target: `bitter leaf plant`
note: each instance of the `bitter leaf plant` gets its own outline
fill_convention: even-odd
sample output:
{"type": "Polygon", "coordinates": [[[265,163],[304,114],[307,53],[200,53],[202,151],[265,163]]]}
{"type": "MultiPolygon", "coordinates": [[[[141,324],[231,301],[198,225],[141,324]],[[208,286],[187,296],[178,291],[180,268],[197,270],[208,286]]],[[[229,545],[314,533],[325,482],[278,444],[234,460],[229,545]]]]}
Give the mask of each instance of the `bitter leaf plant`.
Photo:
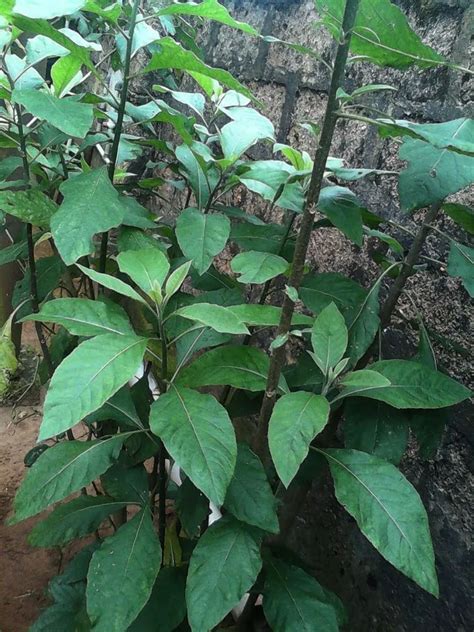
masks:
{"type": "MultiPolygon", "coordinates": [[[[255,38],[263,37],[254,27],[234,19],[219,0],[184,2],[125,0],[3,0],[0,9],[0,148],[0,211],[19,227],[11,244],[0,255],[1,266],[17,261],[24,273],[13,294],[14,322],[34,321],[43,355],[39,376],[47,386],[39,443],[26,458],[29,469],[15,499],[12,524],[46,511],[28,536],[31,546],[57,547],[85,537],[85,545],[48,589],[53,601],[30,630],[133,632],[185,630],[207,632],[233,616],[241,630],[249,627],[258,598],[272,631],[336,631],[348,622],[342,602],[286,551],[288,532],[301,507],[301,494],[325,467],[332,477],[336,497],[379,553],[403,574],[437,597],[438,585],[427,514],[415,488],[398,469],[412,429],[426,457],[434,450],[443,426],[443,410],[467,399],[470,391],[438,369],[426,328],[420,323],[420,348],[413,359],[384,359],[376,342],[382,338],[408,278],[417,272],[424,241],[442,212],[472,235],[473,209],[445,200],[474,181],[474,122],[464,118],[431,125],[396,119],[367,105],[375,92],[397,92],[393,85],[375,84],[344,90],[347,67],[369,63],[401,69],[416,65],[427,73],[440,66],[469,73],[422,43],[399,8],[384,0],[315,0],[319,21],[335,38],[335,56],[329,63],[307,48],[266,36],[266,42],[308,53],[330,75],[327,107],[321,125],[306,121],[305,128],[318,137],[316,156],[276,141],[275,129],[251,91],[225,70],[207,65],[198,44],[199,25],[210,19],[255,38]],[[313,272],[306,257],[312,232],[335,226],[359,249],[367,236],[386,244],[385,255],[378,253],[379,276],[369,288],[337,272],[313,272]],[[399,157],[407,163],[401,173],[352,167],[330,154],[334,131],[340,118],[373,125],[388,142],[399,142],[399,157]],[[407,250],[396,229],[359,200],[350,184],[364,177],[374,186],[384,177],[398,179],[399,205],[405,214],[429,207],[407,250]],[[231,204],[232,191],[247,190],[284,220],[267,223],[248,206],[231,204]],[[249,150],[258,143],[273,150],[270,159],[252,160],[249,150]]],[[[473,294],[473,250],[443,233],[450,245],[447,273],[460,278],[469,294],[473,294]]],[[[17,367],[9,319],[1,334],[1,390],[17,367]]]]}

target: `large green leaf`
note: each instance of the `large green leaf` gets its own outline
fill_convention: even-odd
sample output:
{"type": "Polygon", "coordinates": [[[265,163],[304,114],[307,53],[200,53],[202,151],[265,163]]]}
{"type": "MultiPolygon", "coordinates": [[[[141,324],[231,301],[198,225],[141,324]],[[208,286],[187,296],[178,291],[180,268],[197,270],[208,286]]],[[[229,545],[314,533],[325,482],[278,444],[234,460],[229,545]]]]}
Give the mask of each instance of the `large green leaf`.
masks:
{"type": "MultiPolygon", "coordinates": [[[[232,305],[228,309],[238,317],[240,321],[244,322],[250,326],[276,326],[279,324],[281,315],[281,308],[270,305],[248,304],[232,305]]],[[[294,313],[292,319],[292,325],[307,325],[311,326],[313,323],[313,318],[304,314],[294,313]]]]}
{"type": "Polygon", "coordinates": [[[308,453],[311,441],[324,429],[329,417],[329,404],[325,397],[304,391],[300,391],[285,395],[278,400],[274,408],[270,421],[268,436],[269,446],[272,459],[279,477],[286,487],[290,484],[308,453]]]}
{"type": "MultiPolygon", "coordinates": [[[[416,139],[406,138],[401,146],[399,154],[401,159],[407,161],[408,165],[400,174],[399,181],[399,193],[402,210],[410,211],[443,201],[446,197],[459,191],[474,182],[474,157],[469,156],[445,149],[439,149],[428,143],[416,139]]],[[[463,130],[459,130],[461,136],[463,130]]]]}
{"type": "Polygon", "coordinates": [[[186,588],[186,600],[188,608],[188,617],[192,630],[196,632],[213,629],[241,599],[254,583],[262,566],[259,537],[255,531],[235,519],[223,518],[211,526],[200,539],[191,557],[186,588]]]}
{"type": "Polygon", "coordinates": [[[149,248],[142,250],[133,250],[121,252],[117,258],[118,264],[121,271],[125,273],[148,295],[152,298],[161,296],[161,288],[171,267],[166,256],[158,248],[149,248]]]}
{"type": "Polygon", "coordinates": [[[189,73],[198,73],[216,80],[227,87],[235,90],[240,93],[252,98],[251,92],[240,83],[227,71],[210,67],[200,60],[194,53],[183,48],[179,44],[169,37],[164,37],[159,42],[159,52],[154,53],[148,65],[144,68],[144,73],[162,69],[169,69],[182,70],[189,73]]]}
{"type": "Polygon", "coordinates": [[[335,632],[339,631],[337,613],[332,601],[328,594],[318,583],[315,579],[297,567],[275,559],[269,559],[265,563],[266,577],[263,592],[263,607],[265,616],[273,632],[335,632]]]}
{"type": "Polygon", "coordinates": [[[403,409],[407,408],[426,409],[442,408],[454,405],[470,397],[470,391],[462,385],[444,374],[418,363],[405,360],[385,360],[370,365],[370,369],[388,379],[390,383],[383,386],[368,388],[354,395],[382,401],[396,408],[403,409]]]}
{"type": "Polygon", "coordinates": [[[220,22],[220,23],[242,31],[251,35],[257,36],[258,32],[251,26],[243,22],[237,21],[233,18],[225,7],[216,0],[204,0],[198,4],[173,4],[163,9],[160,9],[157,14],[158,16],[169,15],[186,15],[197,16],[220,22]]]}
{"type": "Polygon", "coordinates": [[[107,439],[87,442],[77,441],[62,442],[46,450],[28,471],[16,495],[14,502],[14,515],[10,523],[16,523],[40,512],[51,504],[61,500],[76,491],[87,485],[107,470],[118,456],[123,442],[129,435],[123,434],[107,439]]]}
{"type": "Polygon", "coordinates": [[[449,254],[447,271],[450,276],[456,276],[460,277],[466,290],[472,298],[474,295],[474,249],[470,247],[452,241],[449,254]]]}
{"type": "Polygon", "coordinates": [[[56,3],[44,2],[44,0],[16,0],[13,9],[14,13],[20,14],[30,18],[49,19],[73,14],[83,8],[86,4],[86,0],[61,0],[61,2],[56,3]]]}
{"type": "Polygon", "coordinates": [[[176,237],[184,255],[193,261],[193,266],[201,276],[209,268],[214,257],[224,249],[230,234],[230,220],[222,214],[205,215],[196,209],[189,208],[182,212],[176,221],[176,237]]]}
{"type": "Polygon", "coordinates": [[[312,326],[311,340],[314,352],[313,358],[324,375],[328,375],[330,369],[336,366],[345,353],[348,341],[348,333],[344,318],[339,311],[334,303],[330,303],[327,307],[323,309],[312,326]]]}
{"type": "Polygon", "coordinates": [[[225,113],[233,120],[221,128],[219,135],[220,141],[224,156],[228,161],[235,162],[246,151],[260,140],[275,140],[275,132],[274,127],[271,121],[252,108],[238,107],[226,108],[225,113]]]}
{"type": "Polygon", "coordinates": [[[277,504],[263,466],[260,460],[250,449],[246,444],[240,443],[238,447],[236,467],[225,498],[224,507],[239,520],[246,523],[272,533],[279,533],[279,524],[276,510],[277,504]]]}
{"type": "Polygon", "coordinates": [[[110,333],[130,335],[134,333],[127,315],[120,306],[110,301],[104,302],[81,298],[60,298],[48,302],[43,305],[39,313],[31,315],[22,320],[29,321],[50,322],[61,325],[74,335],[87,337],[101,334],[110,333]]]}
{"type": "Polygon", "coordinates": [[[82,174],[66,181],[61,185],[60,190],[64,197],[63,202],[51,221],[51,230],[57,247],[61,256],[67,265],[73,264],[81,257],[94,252],[93,236],[98,233],[104,232],[121,224],[125,213],[125,208],[118,193],[110,182],[106,168],[102,167],[82,174]]]}
{"type": "Polygon", "coordinates": [[[0,192],[0,210],[16,217],[22,221],[41,227],[48,228],[50,223],[51,218],[58,208],[54,202],[38,189],[31,189],[24,191],[4,191],[0,192]]]}
{"type": "Polygon", "coordinates": [[[93,121],[93,109],[92,105],[81,103],[72,98],[64,98],[60,99],[49,93],[37,90],[14,90],[12,94],[13,101],[23,106],[32,115],[46,121],[61,131],[68,135],[73,137],[84,138],[91,128],[93,121]]]}
{"type": "Polygon", "coordinates": [[[335,449],[320,450],[328,461],[334,481],[337,499],[355,519],[362,532],[384,557],[397,568],[433,595],[438,596],[438,586],[434,561],[434,555],[426,512],[416,490],[396,467],[375,456],[353,450],[335,449]]]}
{"type": "Polygon", "coordinates": [[[249,334],[249,331],[242,321],[228,308],[218,305],[207,303],[197,303],[179,309],[175,314],[187,319],[197,322],[205,326],[210,327],[216,331],[221,333],[240,334],[249,334]]]}
{"type": "Polygon", "coordinates": [[[284,273],[288,268],[288,262],[281,257],[267,252],[248,251],[237,255],[231,262],[231,267],[234,272],[241,275],[238,279],[240,283],[249,283],[260,284],[277,276],[284,273]]]}
{"type": "Polygon", "coordinates": [[[59,506],[43,520],[35,525],[28,538],[29,543],[33,546],[51,547],[63,545],[74,539],[82,537],[95,531],[110,514],[124,508],[127,503],[123,501],[117,501],[111,498],[103,496],[81,496],[67,503],[59,506]]]}
{"type": "Polygon", "coordinates": [[[151,408],[150,425],[153,432],[161,438],[170,455],[186,473],[196,486],[200,489],[218,506],[224,502],[226,492],[234,471],[237,452],[236,441],[232,424],[226,411],[213,396],[199,393],[190,389],[172,386],[171,390],[158,398],[151,408]]]}
{"type": "MultiPolygon", "coordinates": [[[[400,9],[388,0],[361,0],[351,40],[351,51],[379,65],[400,68],[405,68],[413,64],[423,67],[435,66],[437,62],[443,61],[443,57],[428,46],[423,44],[420,38],[411,29],[405,16],[400,9]]],[[[345,4],[344,0],[315,0],[317,10],[325,15],[325,20],[333,33],[339,33],[341,27],[345,4]]]]}
{"type": "Polygon", "coordinates": [[[135,375],[145,352],[147,340],[133,335],[106,334],[87,340],[80,345],[62,362],[53,375],[45,400],[43,420],[40,429],[40,440],[47,439],[67,430],[83,419],[87,415],[100,407],[129,380],[135,375]]]}
{"type": "Polygon", "coordinates": [[[317,207],[330,220],[332,224],[338,228],[352,241],[359,246],[362,246],[363,238],[363,227],[361,211],[361,205],[358,201],[354,193],[345,187],[335,186],[324,187],[321,191],[317,207]]]}
{"type": "Polygon", "coordinates": [[[322,273],[315,275],[308,275],[304,277],[299,291],[301,298],[307,307],[309,307],[316,315],[332,302],[334,302],[338,309],[345,317],[347,322],[356,311],[365,298],[367,293],[358,283],[338,273],[322,273]]]}
{"type": "Polygon", "coordinates": [[[344,409],[344,435],[346,447],[373,454],[394,464],[398,465],[407,447],[409,435],[408,414],[380,402],[375,402],[368,400],[360,400],[348,399],[344,409]]]}
{"type": "MultiPolygon", "coordinates": [[[[249,346],[223,346],[206,352],[178,374],[178,383],[185,386],[197,388],[202,386],[225,385],[256,392],[265,390],[270,361],[269,357],[262,350],[249,346]]],[[[284,378],[280,378],[279,388],[281,392],[288,392],[284,378]]]]}
{"type": "Polygon", "coordinates": [[[186,615],[185,590],[186,576],[184,567],[163,567],[159,573],[148,602],[132,625],[128,628],[127,632],[172,632],[177,629],[186,615]]]}
{"type": "Polygon", "coordinates": [[[119,279],[110,275],[105,274],[86,267],[80,264],[76,264],[79,269],[88,277],[93,281],[104,287],[105,287],[121,295],[125,296],[141,303],[146,304],[145,300],[130,286],[119,279]]]}
{"type": "Polygon", "coordinates": [[[90,565],[87,578],[87,610],[94,629],[98,632],[110,632],[114,630],[127,630],[129,625],[134,621],[148,601],[161,565],[162,551],[148,508],[144,509],[128,522],[121,526],[117,532],[105,540],[99,550],[94,553],[90,565]]]}

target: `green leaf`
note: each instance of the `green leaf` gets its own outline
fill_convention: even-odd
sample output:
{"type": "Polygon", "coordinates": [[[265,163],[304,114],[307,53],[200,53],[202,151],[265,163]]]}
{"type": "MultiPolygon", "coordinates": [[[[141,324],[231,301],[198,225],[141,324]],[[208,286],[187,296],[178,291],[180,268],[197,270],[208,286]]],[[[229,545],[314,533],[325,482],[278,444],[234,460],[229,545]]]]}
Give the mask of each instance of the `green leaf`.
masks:
{"type": "Polygon", "coordinates": [[[246,224],[237,224],[232,226],[230,237],[232,241],[234,241],[242,248],[248,250],[256,250],[262,252],[267,252],[277,254],[279,253],[286,233],[286,227],[275,224],[260,225],[246,224]]]}
{"type": "Polygon", "coordinates": [[[474,234],[474,210],[471,208],[460,204],[448,203],[443,205],[443,210],[458,224],[465,230],[471,234],[474,234]]]}
{"type": "Polygon", "coordinates": [[[326,591],[321,587],[315,579],[297,567],[275,559],[266,560],[266,577],[263,592],[263,608],[266,619],[274,632],[311,632],[316,630],[320,632],[338,632],[339,629],[336,610],[326,591]]]}
{"type": "Polygon", "coordinates": [[[224,156],[228,161],[235,162],[245,152],[260,140],[275,140],[275,132],[274,127],[271,121],[252,108],[238,107],[226,108],[225,113],[233,120],[221,128],[219,135],[220,141],[224,156]]]}
{"type": "Polygon", "coordinates": [[[277,511],[277,504],[263,466],[260,460],[245,443],[238,443],[237,460],[234,473],[228,488],[224,506],[234,517],[241,521],[272,533],[279,533],[279,525],[277,511]]]}
{"type": "MultiPolygon", "coordinates": [[[[140,250],[152,248],[156,248],[159,249],[166,254],[166,248],[165,244],[151,235],[146,233],[142,230],[124,225],[121,228],[117,240],[118,251],[123,252],[129,250],[140,250]]],[[[122,222],[128,221],[126,216],[122,222]]]]}
{"type": "Polygon", "coordinates": [[[394,464],[398,465],[406,449],[408,442],[408,414],[400,411],[381,402],[353,400],[349,399],[344,409],[344,435],[346,447],[373,454],[394,464]]]}
{"type": "MultiPolygon", "coordinates": [[[[91,61],[89,50],[78,44],[62,32],[56,29],[50,24],[46,20],[16,15],[12,19],[13,24],[22,31],[46,37],[70,52],[76,57],[81,59],[82,63],[88,67],[92,72],[96,72],[95,68],[91,61]]],[[[28,59],[28,63],[32,63],[32,61],[37,61],[40,59],[28,59]]],[[[55,52],[54,56],[58,55],[57,48],[55,52]]]]}
{"type": "Polygon", "coordinates": [[[471,297],[474,297],[474,249],[470,247],[459,244],[453,241],[451,241],[450,253],[449,254],[447,271],[450,276],[456,276],[460,277],[465,288],[471,297]]]}
{"type": "Polygon", "coordinates": [[[176,311],[175,314],[182,317],[199,323],[205,326],[209,326],[216,331],[221,333],[240,334],[249,334],[250,332],[240,319],[228,308],[213,304],[207,303],[197,303],[197,304],[186,306],[176,311]]]}
{"type": "MultiPolygon", "coordinates": [[[[270,361],[269,357],[258,348],[247,346],[223,346],[211,350],[200,356],[180,372],[177,381],[181,385],[194,388],[217,385],[229,385],[235,388],[257,392],[265,390],[270,361]]],[[[279,390],[284,393],[288,391],[284,378],[280,378],[279,390]]]]}
{"type": "Polygon", "coordinates": [[[76,491],[89,484],[109,468],[118,456],[123,442],[129,435],[121,434],[108,439],[87,442],[77,441],[61,442],[45,451],[28,471],[16,495],[14,502],[14,517],[9,521],[12,525],[40,512],[50,505],[61,500],[76,491]]]}
{"type": "Polygon", "coordinates": [[[43,0],[16,0],[13,11],[17,14],[21,14],[30,18],[50,19],[75,13],[83,8],[87,0],[61,0],[61,2],[52,4],[43,0]]]}
{"type": "Polygon", "coordinates": [[[187,180],[192,189],[196,199],[197,205],[200,211],[205,208],[214,192],[219,182],[219,174],[215,167],[207,165],[204,159],[200,156],[198,151],[193,151],[194,146],[199,144],[194,143],[191,147],[184,145],[177,147],[175,152],[177,158],[181,165],[187,180]]]}
{"type": "Polygon", "coordinates": [[[128,628],[127,632],[172,632],[177,629],[186,616],[185,589],[186,578],[185,571],[182,567],[163,567],[159,573],[148,602],[132,625],[128,628]]]}
{"type": "Polygon", "coordinates": [[[419,322],[419,340],[417,352],[413,359],[415,361],[436,370],[437,368],[437,363],[435,353],[427,330],[423,322],[420,317],[419,322]]]}
{"type": "Polygon", "coordinates": [[[149,296],[154,300],[161,297],[161,288],[171,267],[166,256],[158,248],[151,248],[142,250],[134,250],[121,252],[117,258],[119,269],[126,274],[149,296]]]}
{"type": "Polygon", "coordinates": [[[87,172],[66,181],[61,185],[60,190],[64,197],[63,202],[51,222],[51,230],[57,247],[61,256],[67,265],[75,263],[80,257],[93,253],[94,249],[93,236],[98,233],[104,232],[121,224],[125,211],[117,192],[108,179],[106,167],[87,172]]]}
{"type": "Polygon", "coordinates": [[[200,529],[203,522],[209,514],[210,510],[209,506],[209,502],[205,495],[195,486],[189,478],[186,478],[181,486],[177,490],[175,499],[176,511],[180,519],[181,525],[188,535],[193,538],[199,535],[200,529]]]}
{"type": "Polygon", "coordinates": [[[385,559],[431,594],[438,596],[438,585],[427,515],[417,491],[395,467],[375,456],[353,450],[329,449],[319,451],[327,458],[334,481],[337,499],[355,519],[362,532],[377,549],[385,559]]]}
{"type": "Polygon", "coordinates": [[[146,302],[133,288],[119,279],[109,275],[95,271],[80,264],[76,264],[79,269],[88,277],[93,281],[104,287],[105,287],[119,294],[145,304],[146,302]]]}
{"type": "MultiPolygon", "coordinates": [[[[230,306],[228,310],[235,314],[239,320],[250,326],[278,326],[281,315],[281,308],[270,305],[248,304],[230,306]]],[[[292,320],[292,325],[307,325],[311,326],[313,323],[313,318],[304,314],[294,313],[292,320]]]]}
{"type": "MultiPolygon", "coordinates": [[[[437,65],[437,62],[443,61],[443,57],[428,46],[424,45],[418,35],[412,31],[406,18],[400,9],[388,0],[361,0],[352,36],[350,47],[351,51],[381,66],[387,66],[397,68],[405,68],[415,64],[423,68],[437,65]]],[[[325,20],[333,34],[339,33],[342,23],[342,19],[345,5],[344,0],[315,0],[317,10],[325,16],[325,20]]]]}
{"type": "Polygon", "coordinates": [[[348,320],[348,329],[349,335],[348,354],[353,365],[355,364],[365,353],[372,343],[376,335],[380,325],[379,312],[379,294],[382,277],[381,275],[366,295],[364,299],[352,314],[348,320]]]}
{"type": "Polygon", "coordinates": [[[44,519],[36,525],[30,533],[28,539],[29,544],[33,546],[50,547],[63,545],[76,538],[82,537],[95,531],[110,514],[125,507],[127,503],[103,496],[81,496],[65,504],[59,506],[44,519]]]}
{"type": "Polygon", "coordinates": [[[110,333],[129,335],[133,335],[133,329],[125,312],[120,306],[110,301],[105,302],[86,299],[68,298],[54,299],[44,304],[39,313],[30,315],[22,320],[29,321],[50,322],[64,326],[73,335],[90,337],[101,334],[110,333]]]}
{"type": "Polygon", "coordinates": [[[145,229],[155,229],[157,225],[153,220],[154,216],[150,211],[141,205],[136,199],[129,196],[121,196],[121,201],[125,208],[125,214],[122,223],[126,226],[135,227],[145,229]]]}
{"type": "Polygon", "coordinates": [[[93,628],[98,632],[111,632],[111,630],[126,630],[139,614],[149,600],[161,563],[162,551],[148,508],[145,508],[128,522],[121,526],[115,534],[105,539],[99,550],[94,553],[89,568],[87,579],[87,609],[93,628]]]}
{"type": "Polygon", "coordinates": [[[360,393],[354,395],[382,401],[398,409],[412,408],[421,409],[429,409],[442,408],[454,405],[470,397],[470,391],[458,382],[439,372],[418,363],[405,360],[385,360],[369,365],[372,371],[379,373],[390,381],[390,385],[369,388],[360,393]]]}
{"type": "Polygon", "coordinates": [[[62,362],[53,375],[45,400],[44,415],[40,430],[39,440],[48,439],[72,427],[87,415],[100,407],[129,380],[134,376],[143,357],[147,343],[146,339],[130,335],[105,334],[96,338],[87,340],[80,345],[62,362]]]}
{"type": "Polygon", "coordinates": [[[213,396],[196,392],[189,389],[173,386],[171,390],[158,398],[151,408],[150,425],[153,432],[161,438],[170,455],[186,473],[196,486],[204,492],[215,504],[220,505],[224,502],[226,492],[234,471],[237,451],[235,436],[232,424],[226,411],[213,396]]]}
{"type": "Polygon", "coordinates": [[[241,275],[238,279],[240,283],[249,283],[260,284],[277,276],[284,273],[288,268],[288,262],[281,257],[266,252],[248,251],[237,255],[231,262],[231,267],[234,272],[241,275]]]}
{"type": "Polygon", "coordinates": [[[230,220],[222,214],[205,215],[196,209],[189,208],[182,212],[176,221],[176,236],[181,249],[186,257],[192,260],[193,266],[200,275],[207,271],[211,264],[214,257],[224,249],[230,234],[230,220]]]}
{"type": "Polygon", "coordinates": [[[180,288],[187,276],[188,276],[192,261],[191,263],[190,261],[183,264],[173,271],[169,276],[166,282],[165,291],[165,295],[167,299],[174,295],[180,288]]]}
{"type": "Polygon", "coordinates": [[[77,102],[75,98],[64,98],[60,99],[46,92],[35,90],[14,90],[12,94],[13,101],[23,106],[32,115],[46,121],[69,136],[83,138],[88,134],[93,122],[93,109],[92,105],[77,102]]]}
{"type": "Polygon", "coordinates": [[[153,54],[149,64],[144,68],[144,73],[162,69],[169,69],[182,70],[189,73],[193,72],[201,74],[216,80],[223,85],[236,91],[250,98],[253,98],[251,92],[240,83],[227,71],[210,67],[203,62],[192,52],[184,49],[170,37],[166,37],[159,40],[159,47],[160,51],[153,54]]]}
{"type": "Polygon", "coordinates": [[[391,385],[391,381],[376,371],[367,369],[352,372],[344,376],[341,381],[341,385],[349,389],[356,391],[361,391],[365,389],[370,389],[376,387],[387,387],[391,385]]]}
{"type": "Polygon", "coordinates": [[[315,314],[319,313],[333,301],[339,310],[344,316],[347,321],[354,316],[361,304],[367,296],[367,292],[356,282],[338,273],[323,273],[315,275],[308,275],[304,277],[300,289],[300,296],[306,306],[310,308],[315,314]]]}
{"type": "Polygon", "coordinates": [[[330,303],[327,307],[323,309],[315,321],[312,329],[311,340],[314,352],[313,358],[324,375],[328,375],[330,369],[336,366],[342,358],[347,347],[348,339],[348,333],[344,318],[339,311],[334,303],[330,303]]]}
{"type": "Polygon", "coordinates": [[[262,566],[259,538],[250,528],[234,519],[226,517],[213,524],[200,539],[191,557],[186,587],[186,598],[189,621],[192,629],[196,631],[212,630],[223,619],[253,585],[262,566]]]}
{"type": "Polygon", "coordinates": [[[361,212],[361,205],[353,192],[346,188],[338,186],[332,186],[330,187],[324,187],[321,191],[317,207],[330,220],[332,224],[338,228],[352,241],[357,245],[361,247],[363,242],[363,226],[361,212]]]}
{"type": "Polygon", "coordinates": [[[447,149],[473,155],[474,153],[474,120],[466,118],[462,118],[441,123],[419,124],[404,120],[400,120],[378,119],[377,121],[380,125],[379,132],[383,137],[390,136],[399,136],[408,135],[428,142],[438,149],[447,149]]]}
{"type": "Polygon", "coordinates": [[[74,81],[77,76],[82,80],[82,75],[80,71],[82,65],[82,61],[71,54],[64,57],[59,58],[54,64],[51,69],[51,76],[53,81],[54,91],[56,96],[60,97],[69,90],[71,85],[75,85],[74,81]]]}
{"type": "Polygon", "coordinates": [[[328,420],[329,412],[329,402],[322,396],[302,391],[286,394],[278,400],[274,408],[270,421],[268,437],[270,452],[279,477],[287,488],[296,475],[301,464],[308,454],[310,443],[324,428],[328,420]]]}
{"type": "Polygon", "coordinates": [[[429,411],[421,410],[411,411],[409,419],[410,428],[414,434],[419,447],[419,455],[424,459],[430,459],[434,457],[439,446],[443,438],[444,431],[448,420],[448,416],[445,410],[429,411]]]}
{"type": "Polygon", "coordinates": [[[204,0],[198,4],[174,4],[158,11],[157,16],[172,15],[188,15],[197,16],[222,23],[223,24],[242,31],[251,35],[258,36],[258,32],[251,26],[243,22],[234,20],[227,9],[216,0],[204,0]]]}
{"type": "MultiPolygon", "coordinates": [[[[65,269],[61,260],[57,255],[36,260],[36,269],[38,296],[40,302],[44,300],[58,285],[65,269]]],[[[12,304],[15,308],[25,301],[28,301],[15,313],[18,320],[33,312],[33,306],[31,300],[31,273],[29,268],[23,278],[15,286],[12,299],[12,304]]]]}
{"type": "Polygon", "coordinates": [[[436,203],[443,201],[446,197],[459,191],[470,185],[474,180],[474,157],[465,155],[445,149],[437,149],[430,144],[416,139],[406,138],[401,147],[399,153],[400,158],[408,162],[407,167],[400,173],[399,182],[399,193],[402,210],[411,211],[436,203]]]}
{"type": "Polygon", "coordinates": [[[0,191],[0,210],[16,217],[26,223],[30,223],[36,226],[48,228],[52,217],[56,213],[58,206],[49,198],[44,193],[37,189],[32,189],[24,191],[0,191]]]}
{"type": "Polygon", "coordinates": [[[0,266],[2,266],[20,259],[25,259],[28,255],[28,245],[26,240],[15,243],[11,244],[11,245],[1,249],[0,254],[0,266]]]}

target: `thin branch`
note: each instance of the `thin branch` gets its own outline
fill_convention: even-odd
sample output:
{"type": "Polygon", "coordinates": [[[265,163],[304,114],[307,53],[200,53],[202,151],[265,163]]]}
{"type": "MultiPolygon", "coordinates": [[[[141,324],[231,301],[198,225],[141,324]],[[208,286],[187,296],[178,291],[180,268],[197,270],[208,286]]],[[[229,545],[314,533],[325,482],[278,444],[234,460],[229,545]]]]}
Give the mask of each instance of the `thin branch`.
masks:
{"type": "MultiPolygon", "coordinates": [[[[345,70],[348,55],[352,29],[354,25],[360,0],[347,0],[343,22],[343,39],[338,47],[329,92],[325,116],[318,148],[316,152],[309,190],[306,198],[301,225],[296,242],[289,285],[298,290],[303,276],[306,256],[313,227],[316,208],[322,186],[327,161],[337,120],[337,92],[344,80],[345,70]]],[[[275,403],[277,389],[281,373],[285,363],[285,344],[274,351],[271,360],[267,382],[259,418],[258,428],[254,447],[265,463],[269,458],[267,439],[268,425],[275,403]]],[[[277,335],[285,335],[289,332],[294,309],[294,302],[285,294],[280,322],[277,335]]]]}
{"type": "MultiPolygon", "coordinates": [[[[113,183],[124,119],[128,93],[130,68],[132,53],[133,41],[140,0],[134,0],[130,22],[129,35],[128,35],[125,58],[123,73],[123,82],[120,99],[120,105],[118,110],[117,119],[112,147],[111,151],[109,169],[108,171],[110,180],[113,183]]],[[[105,273],[108,245],[108,232],[104,232],[102,236],[99,263],[99,271],[105,273]]]]}

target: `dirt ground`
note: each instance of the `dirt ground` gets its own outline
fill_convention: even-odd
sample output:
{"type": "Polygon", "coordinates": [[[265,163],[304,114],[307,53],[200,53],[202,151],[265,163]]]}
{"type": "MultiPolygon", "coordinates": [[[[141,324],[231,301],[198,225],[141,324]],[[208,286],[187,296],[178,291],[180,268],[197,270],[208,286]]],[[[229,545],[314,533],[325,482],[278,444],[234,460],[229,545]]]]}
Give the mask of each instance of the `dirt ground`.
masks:
{"type": "Polygon", "coordinates": [[[0,414],[0,603],[0,632],[26,632],[31,624],[37,617],[40,611],[48,602],[45,592],[48,582],[58,572],[60,561],[60,551],[42,549],[30,547],[27,542],[27,536],[37,519],[33,518],[14,526],[6,526],[5,521],[10,514],[14,495],[23,477],[25,470],[23,459],[27,451],[35,445],[40,421],[40,407],[33,405],[18,408],[16,412],[16,422],[12,422],[12,407],[0,407],[0,414]]]}

